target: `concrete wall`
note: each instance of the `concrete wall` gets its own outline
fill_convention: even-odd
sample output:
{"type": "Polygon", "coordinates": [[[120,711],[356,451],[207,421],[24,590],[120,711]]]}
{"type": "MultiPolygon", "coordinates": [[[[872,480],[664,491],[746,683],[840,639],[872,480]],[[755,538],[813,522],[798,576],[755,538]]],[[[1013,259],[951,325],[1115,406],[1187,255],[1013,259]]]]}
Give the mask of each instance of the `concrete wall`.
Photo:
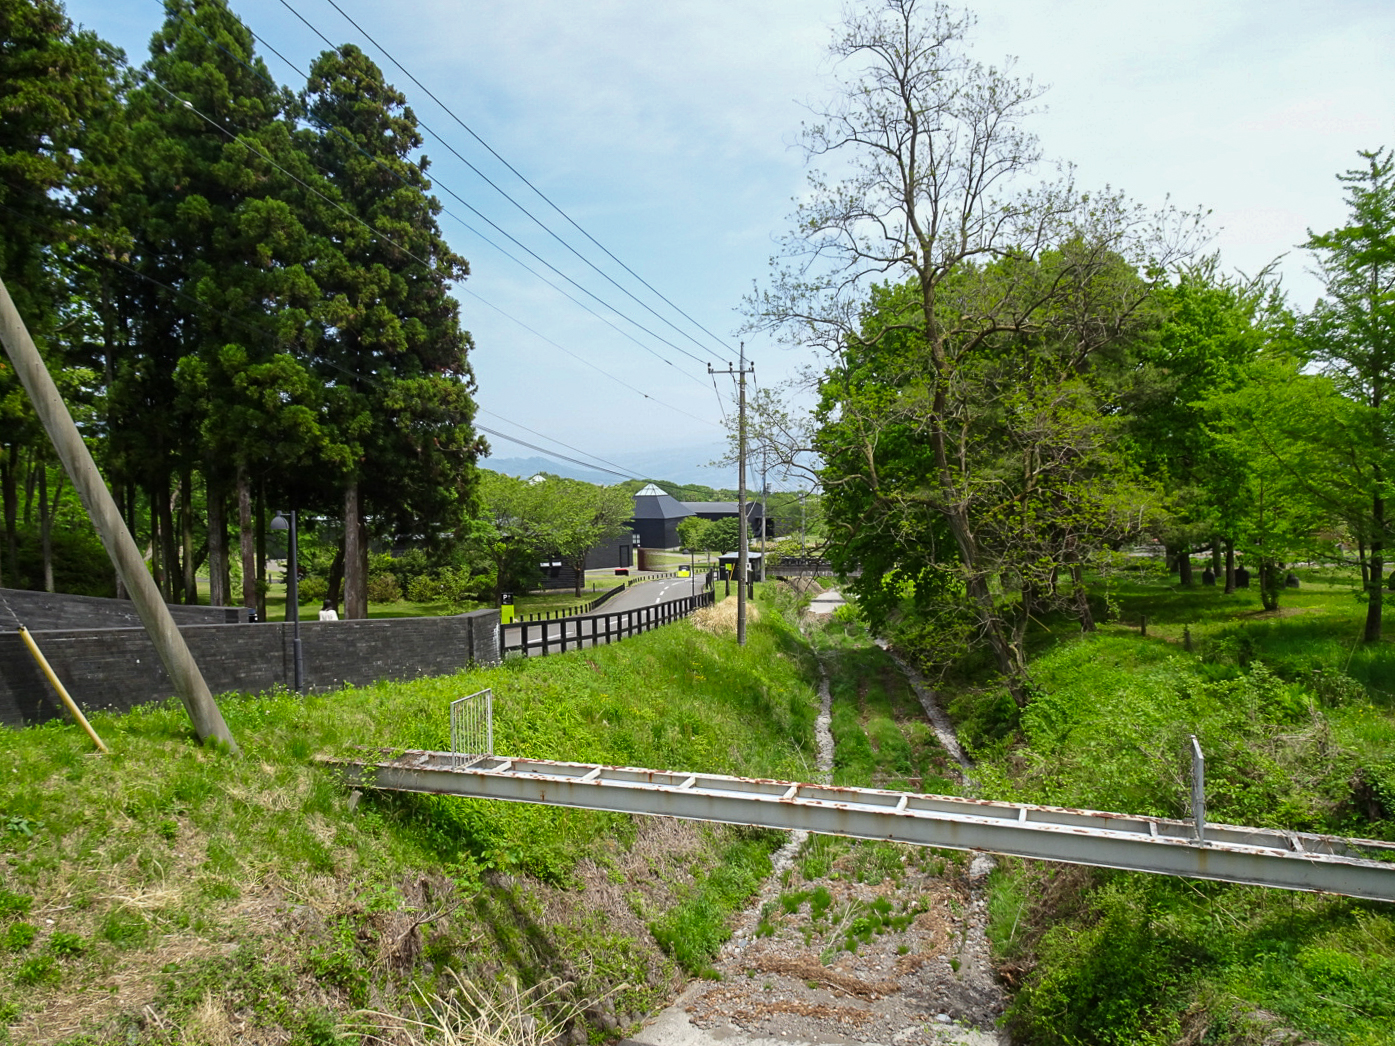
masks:
{"type": "MultiPolygon", "coordinates": [[[[315,690],[452,673],[470,664],[496,662],[499,656],[499,611],[491,608],[457,616],[301,623],[306,686],[315,690]]],[[[31,630],[35,640],[76,702],[86,709],[130,710],[133,706],[174,696],[173,688],[143,628],[31,630]]],[[[213,693],[267,691],[277,684],[292,685],[292,625],[275,622],[237,625],[180,625],[180,630],[213,693]]],[[[0,724],[21,726],[65,715],[57,698],[17,633],[0,632],[0,724]]]]}
{"type": "MultiPolygon", "coordinates": [[[[135,627],[141,626],[134,604],[126,600],[0,588],[0,632],[17,630],[16,619],[30,630],[135,627]]],[[[176,624],[236,624],[247,620],[247,608],[167,605],[176,624]]]]}

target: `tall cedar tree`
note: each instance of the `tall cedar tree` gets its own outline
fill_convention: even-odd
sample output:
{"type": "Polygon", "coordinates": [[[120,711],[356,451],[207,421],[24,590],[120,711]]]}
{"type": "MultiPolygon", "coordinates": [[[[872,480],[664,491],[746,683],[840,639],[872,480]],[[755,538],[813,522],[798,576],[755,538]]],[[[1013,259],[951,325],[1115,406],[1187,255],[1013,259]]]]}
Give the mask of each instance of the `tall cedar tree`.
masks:
{"type": "Polygon", "coordinates": [[[429,194],[426,158],[411,162],[423,142],[404,96],[385,83],[377,66],[354,46],[346,45],[316,58],[302,102],[315,133],[305,146],[330,182],[332,203],[318,196],[306,201],[322,235],[312,272],[321,292],[314,319],[326,333],[315,354],[315,370],[325,387],[328,440],[325,453],[342,500],[345,526],[345,616],[366,617],[367,518],[380,530],[435,539],[438,531],[463,518],[477,484],[475,462],[485,447],[472,430],[474,381],[467,356],[472,339],[459,325],[458,305],[448,293],[450,282],[468,276],[468,264],[446,246],[436,219],[441,204],[429,194]]]}
{"type": "Polygon", "coordinates": [[[237,491],[244,606],[259,606],[258,577],[264,566],[253,559],[267,494],[276,496],[311,464],[318,445],[320,384],[297,356],[318,291],[305,269],[313,244],[296,212],[300,186],[277,167],[313,178],[306,160],[295,150],[286,111],[294,99],[270,80],[244,24],[217,0],[166,0],[166,21],[153,37],[141,85],[131,92],[132,150],[143,159],[144,184],[126,200],[124,219],[136,235],[136,264],[143,273],[175,290],[137,281],[127,288],[134,302],[130,350],[115,371],[112,394],[121,423],[113,426],[113,439],[124,477],[144,485],[151,496],[154,545],[168,595],[175,596],[176,530],[170,504],[177,488],[186,521],[192,518],[192,470],[201,470],[207,487],[208,555],[215,600],[226,592],[226,505],[230,488],[237,491]]]}
{"type": "MultiPolygon", "coordinates": [[[[74,235],[71,194],[79,189],[89,126],[114,104],[117,52],[90,32],[74,30],[60,3],[49,0],[0,0],[0,171],[0,273],[21,316],[52,369],[60,372],[71,362],[54,336],[69,296],[64,273],[55,256],[74,235]]],[[[46,441],[12,369],[0,353],[0,495],[3,501],[4,545],[0,552],[0,583],[20,584],[17,541],[18,480],[24,461],[37,468],[47,461],[46,441]]]]}

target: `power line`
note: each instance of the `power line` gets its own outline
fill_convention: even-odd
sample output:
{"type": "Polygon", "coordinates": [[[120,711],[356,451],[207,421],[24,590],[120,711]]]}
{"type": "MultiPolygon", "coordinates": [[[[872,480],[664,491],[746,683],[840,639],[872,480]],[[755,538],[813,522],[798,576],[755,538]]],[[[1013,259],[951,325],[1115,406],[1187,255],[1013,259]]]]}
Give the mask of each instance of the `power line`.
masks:
{"type": "MultiPolygon", "coordinates": [[[[396,248],[417,262],[432,269],[432,263],[422,258],[377,229],[339,203],[313,187],[279,164],[267,154],[259,150],[187,101],[180,98],[153,76],[148,81],[205,121],[218,128],[233,141],[260,157],[287,176],[334,207],[365,228],[373,235],[396,248]]],[[[462,287],[469,294],[534,333],[530,327],[472,291],[462,287]]],[[[669,407],[690,417],[695,417],[677,408],[669,407]]]]}
{"type": "MultiPolygon", "coordinates": [[[[449,209],[443,207],[443,212],[458,222],[468,231],[595,318],[660,361],[700,383],[700,379],[688,373],[544,276],[449,209]]],[[[432,179],[433,183],[540,263],[609,310],[660,342],[700,363],[704,361],[652,331],[592,292],[558,269],[518,240],[440,180],[432,179]]],[[[200,26],[175,13],[179,20],[201,34],[210,44],[278,90],[280,85],[209,36],[200,26]]],[[[404,184],[409,184],[401,174],[333,127],[321,127],[320,131],[330,131],[404,184]]],[[[308,80],[308,74],[249,28],[249,33],[297,73],[308,80]]],[[[418,120],[417,125],[429,133],[476,172],[480,173],[429,127],[418,120]]],[[[338,47],[293,9],[289,9],[337,53],[338,47]]],[[[405,161],[426,178],[418,165],[405,161]]],[[[328,171],[316,165],[321,172],[329,175],[328,171]]]]}
{"type": "MultiPolygon", "coordinates": [[[[646,304],[592,263],[538,219],[457,150],[442,136],[418,119],[418,125],[479,177],[586,264],[623,293],[663,322],[710,354],[715,355],[646,304]]],[[[660,342],[700,363],[707,362],[658,334],[606,301],[554,266],[448,188],[442,185],[445,190],[498,232],[549,269],[584,293],[660,342]]],[[[285,0],[279,1],[332,49],[338,50],[321,31],[285,0]]],[[[383,51],[415,83],[430,95],[424,87],[387,52],[383,51]]],[[[381,48],[367,33],[365,37],[381,48]]],[[[352,19],[348,20],[363,32],[352,19]]]]}
{"type": "MultiPolygon", "coordinates": [[[[151,276],[132,265],[113,258],[92,254],[92,260],[111,265],[153,285],[168,291],[178,298],[223,318],[237,326],[279,347],[283,344],[283,339],[277,332],[258,325],[225,309],[220,309],[166,282],[151,276]]],[[[622,478],[639,480],[644,478],[633,474],[621,472],[568,457],[549,449],[538,447],[476,423],[473,428],[552,456],[561,458],[579,466],[621,476],[622,478]]],[[[581,450],[497,413],[475,405],[478,412],[485,413],[540,437],[619,468],[615,463],[581,450]]],[[[382,388],[382,383],[375,378],[353,370],[325,357],[314,356],[311,363],[327,365],[376,388],[382,388]]],[[[55,237],[59,235],[58,230],[1,202],[0,208],[55,237]]],[[[296,355],[288,349],[288,354],[296,355]]]]}
{"type": "Polygon", "coordinates": [[[475,428],[494,436],[509,441],[555,458],[559,458],[578,466],[619,476],[623,479],[642,479],[633,475],[594,465],[528,442],[476,423],[475,428]]]}
{"type": "MultiPolygon", "coordinates": [[[[328,3],[472,137],[521,181],[586,238],[654,294],[724,348],[728,346],[661,293],[595,239],[482,138],[361,26],[333,0],[328,3]]],[[[475,172],[545,231],[589,266],[641,306],[714,357],[721,358],[632,294],[582,255],[515,199],[471,165],[475,172]]],[[[301,17],[287,0],[279,0],[286,8],[301,17]]]]}

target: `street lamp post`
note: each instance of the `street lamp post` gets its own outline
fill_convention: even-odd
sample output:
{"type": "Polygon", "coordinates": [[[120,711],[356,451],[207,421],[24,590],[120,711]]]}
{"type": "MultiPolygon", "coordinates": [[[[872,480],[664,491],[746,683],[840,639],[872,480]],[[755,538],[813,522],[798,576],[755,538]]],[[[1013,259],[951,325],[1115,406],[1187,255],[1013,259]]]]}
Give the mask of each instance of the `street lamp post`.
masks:
{"type": "Polygon", "coordinates": [[[288,530],[289,566],[287,577],[287,591],[288,613],[293,626],[293,690],[301,694],[304,686],[304,674],[302,644],[300,632],[299,609],[296,511],[288,512],[289,523],[286,516],[279,512],[270,523],[271,530],[288,530]]]}

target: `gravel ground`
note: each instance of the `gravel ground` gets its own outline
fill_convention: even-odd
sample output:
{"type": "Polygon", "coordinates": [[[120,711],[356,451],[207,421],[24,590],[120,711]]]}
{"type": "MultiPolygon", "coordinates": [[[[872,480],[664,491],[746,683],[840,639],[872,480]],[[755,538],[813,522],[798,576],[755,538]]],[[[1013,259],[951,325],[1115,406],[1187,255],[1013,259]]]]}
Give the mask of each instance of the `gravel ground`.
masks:
{"type": "MultiPolygon", "coordinates": [[[[720,980],[697,980],[629,1042],[650,1046],[678,1046],[872,1043],[890,1046],[985,1046],[1010,1042],[994,1025],[1006,1002],[990,964],[983,883],[994,862],[984,854],[965,864],[949,862],[927,852],[901,847],[898,867],[885,868],[888,850],[881,850],[882,874],[866,875],[866,845],[845,847],[825,877],[807,882],[790,873],[807,841],[804,833],[791,833],[760,896],[743,914],[715,964],[720,980]],[[861,934],[854,952],[845,948],[849,933],[861,934]]],[[[821,688],[823,704],[817,727],[820,768],[826,778],[832,767],[833,743],[828,727],[830,698],[826,678],[821,688]]],[[[949,728],[929,689],[912,673],[908,673],[938,732],[949,728]]],[[[956,742],[945,746],[968,769],[956,742]]]]}

